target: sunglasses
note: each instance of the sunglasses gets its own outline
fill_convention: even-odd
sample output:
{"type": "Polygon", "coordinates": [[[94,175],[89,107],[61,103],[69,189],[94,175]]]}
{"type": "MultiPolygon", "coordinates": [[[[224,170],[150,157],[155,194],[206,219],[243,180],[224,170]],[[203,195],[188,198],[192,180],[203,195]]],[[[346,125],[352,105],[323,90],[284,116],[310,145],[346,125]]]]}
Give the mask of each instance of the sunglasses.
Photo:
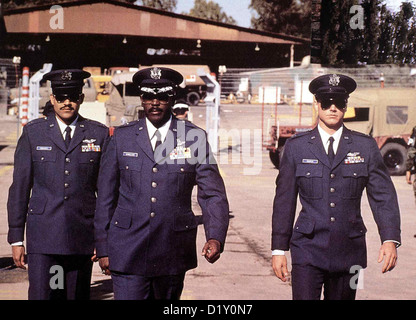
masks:
{"type": "Polygon", "coordinates": [[[322,110],[327,110],[333,105],[334,105],[340,110],[346,109],[347,101],[343,99],[337,99],[335,100],[323,100],[319,101],[321,105],[322,110]]]}
{"type": "Polygon", "coordinates": [[[171,96],[170,95],[166,93],[160,94],[152,94],[146,93],[141,96],[141,98],[143,103],[147,104],[151,104],[153,100],[157,99],[160,103],[161,104],[168,104],[169,100],[171,96]]]}
{"type": "Polygon", "coordinates": [[[55,97],[55,98],[58,103],[63,103],[67,100],[71,101],[72,102],[77,102],[80,100],[81,96],[81,94],[58,94],[53,96],[55,97]]]}

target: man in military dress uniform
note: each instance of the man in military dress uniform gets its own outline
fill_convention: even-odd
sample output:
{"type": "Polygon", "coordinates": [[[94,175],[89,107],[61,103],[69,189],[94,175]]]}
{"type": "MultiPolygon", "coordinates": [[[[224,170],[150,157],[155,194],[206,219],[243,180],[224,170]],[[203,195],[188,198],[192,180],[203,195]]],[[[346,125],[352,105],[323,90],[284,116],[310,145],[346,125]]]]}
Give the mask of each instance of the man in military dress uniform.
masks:
{"type": "Polygon", "coordinates": [[[223,251],[229,220],[229,208],[224,184],[207,141],[207,136],[204,131],[188,121],[181,121],[172,116],[171,110],[176,90],[183,80],[182,75],[176,71],[168,68],[147,68],[136,73],[133,78],[133,82],[140,90],[142,104],[144,108],[145,118],[117,128],[103,156],[98,183],[97,213],[95,218],[97,255],[100,259],[100,265],[104,272],[112,275],[115,299],[123,300],[138,299],[179,299],[182,291],[185,272],[197,266],[196,241],[198,221],[192,211],[191,195],[194,185],[198,185],[198,201],[202,211],[204,228],[207,241],[201,252],[210,263],[214,263],[223,251]]]}
{"type": "Polygon", "coordinates": [[[82,90],[84,79],[91,75],[87,72],[76,69],[51,71],[44,76],[43,80],[50,80],[53,94],[49,97],[55,111],[42,118],[31,121],[24,127],[15,152],[13,182],[10,188],[7,207],[9,228],[8,241],[12,246],[13,258],[17,267],[25,269],[24,229],[26,224],[26,239],[29,282],[29,299],[89,299],[92,264],[91,259],[94,253],[93,219],[95,210],[96,194],[96,184],[101,156],[105,142],[108,138],[108,128],[103,124],[83,118],[78,112],[84,97],[82,90]]]}
{"type": "Polygon", "coordinates": [[[379,253],[378,263],[383,261],[382,272],[390,271],[395,267],[397,259],[397,247],[400,243],[400,214],[395,190],[376,143],[372,137],[347,129],[343,124],[343,119],[349,94],[355,90],[356,82],[348,76],[332,74],[318,77],[310,83],[309,89],[314,95],[318,103],[318,124],[316,128],[308,132],[297,135],[287,141],[278,177],[273,209],[272,232],[273,268],[278,278],[287,282],[288,273],[287,260],[283,252],[290,249],[292,261],[292,287],[293,299],[320,299],[323,286],[325,299],[355,299],[356,285],[352,277],[357,276],[357,271],[367,266],[365,234],[366,230],[361,214],[360,203],[364,187],[379,231],[382,244],[379,253]],[[302,209],[294,226],[295,214],[298,193],[302,205],[302,209]]]}

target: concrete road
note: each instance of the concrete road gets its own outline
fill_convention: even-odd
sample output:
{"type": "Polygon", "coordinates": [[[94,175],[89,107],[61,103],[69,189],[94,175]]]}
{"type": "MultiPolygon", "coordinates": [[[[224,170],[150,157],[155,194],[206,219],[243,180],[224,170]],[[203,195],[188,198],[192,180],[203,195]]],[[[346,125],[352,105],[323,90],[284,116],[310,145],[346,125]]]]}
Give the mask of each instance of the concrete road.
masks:
{"type": "MultiPolygon", "coordinates": [[[[187,272],[182,300],[188,300],[291,300],[291,285],[282,282],[274,276],[271,266],[271,255],[270,244],[272,205],[277,171],[270,162],[267,151],[262,149],[261,128],[261,105],[222,105],[221,110],[219,148],[217,159],[226,185],[231,213],[230,226],[225,250],[220,259],[214,264],[210,264],[201,256],[198,268],[187,272]]],[[[399,249],[398,265],[393,271],[386,274],[381,274],[381,265],[377,263],[380,240],[366,197],[362,200],[362,213],[367,226],[368,266],[364,271],[360,281],[361,288],[357,292],[357,300],[416,299],[416,289],[414,285],[416,278],[416,240],[413,236],[416,232],[416,223],[415,202],[411,186],[406,184],[404,177],[392,177],[397,190],[402,214],[402,245],[399,249]]],[[[12,164],[14,148],[13,137],[16,127],[12,118],[0,119],[0,139],[7,147],[0,150],[0,187],[3,191],[0,197],[0,299],[27,299],[27,275],[25,271],[10,268],[10,248],[6,241],[7,227],[6,207],[7,191],[12,179],[12,164]]],[[[92,299],[112,299],[111,282],[109,277],[101,275],[97,264],[95,263],[92,284],[92,299]]],[[[193,122],[205,128],[205,106],[192,107],[193,122]]],[[[288,122],[297,123],[298,110],[293,110],[292,114],[280,119],[281,124],[288,122]]],[[[199,225],[198,240],[198,249],[200,252],[205,241],[203,227],[199,225]]],[[[264,124],[271,118],[274,122],[272,107],[267,108],[264,124]]],[[[193,201],[195,214],[201,214],[194,195],[193,201]]]]}

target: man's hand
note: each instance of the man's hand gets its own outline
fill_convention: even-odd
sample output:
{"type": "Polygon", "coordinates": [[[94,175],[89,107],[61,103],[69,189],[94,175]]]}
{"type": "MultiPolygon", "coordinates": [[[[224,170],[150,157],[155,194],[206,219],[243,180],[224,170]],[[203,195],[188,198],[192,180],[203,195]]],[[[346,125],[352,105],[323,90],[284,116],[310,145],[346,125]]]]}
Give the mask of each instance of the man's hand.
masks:
{"type": "Polygon", "coordinates": [[[107,275],[111,275],[111,273],[109,269],[109,258],[107,257],[102,257],[100,258],[99,259],[99,265],[101,269],[103,274],[107,275]]]}
{"type": "Polygon", "coordinates": [[[16,266],[19,268],[26,270],[25,261],[25,247],[23,246],[12,246],[12,254],[13,260],[16,266]]]}
{"type": "Polygon", "coordinates": [[[219,241],[214,239],[211,239],[207,241],[202,250],[202,256],[204,256],[208,262],[213,263],[219,259],[220,255],[220,250],[221,246],[219,241]]]}
{"type": "Polygon", "coordinates": [[[408,184],[412,184],[411,177],[411,173],[410,171],[406,171],[406,181],[408,184]]]}
{"type": "Polygon", "coordinates": [[[385,242],[381,247],[379,253],[378,263],[382,262],[384,257],[384,262],[382,268],[382,273],[393,270],[396,265],[398,256],[396,246],[394,242],[385,242]]]}
{"type": "Polygon", "coordinates": [[[288,273],[287,264],[287,260],[285,255],[273,255],[272,258],[272,266],[274,271],[276,275],[280,280],[284,282],[288,281],[289,271],[288,273]]]}

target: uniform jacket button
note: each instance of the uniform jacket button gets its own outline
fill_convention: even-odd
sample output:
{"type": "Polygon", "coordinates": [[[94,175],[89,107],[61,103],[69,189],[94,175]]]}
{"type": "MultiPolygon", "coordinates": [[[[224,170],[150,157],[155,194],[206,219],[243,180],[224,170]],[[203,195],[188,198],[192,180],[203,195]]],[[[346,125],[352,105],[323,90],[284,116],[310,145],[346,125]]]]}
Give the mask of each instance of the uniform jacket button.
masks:
{"type": "Polygon", "coordinates": [[[331,202],[330,205],[331,208],[333,208],[337,205],[335,203],[331,202]]]}
{"type": "Polygon", "coordinates": [[[154,197],[151,197],[151,202],[154,203],[158,200],[154,197]]]}
{"type": "Polygon", "coordinates": [[[155,167],[151,170],[155,173],[158,172],[158,168],[155,167]]]}
{"type": "Polygon", "coordinates": [[[155,217],[155,212],[151,212],[150,215],[151,218],[155,217]]]}

